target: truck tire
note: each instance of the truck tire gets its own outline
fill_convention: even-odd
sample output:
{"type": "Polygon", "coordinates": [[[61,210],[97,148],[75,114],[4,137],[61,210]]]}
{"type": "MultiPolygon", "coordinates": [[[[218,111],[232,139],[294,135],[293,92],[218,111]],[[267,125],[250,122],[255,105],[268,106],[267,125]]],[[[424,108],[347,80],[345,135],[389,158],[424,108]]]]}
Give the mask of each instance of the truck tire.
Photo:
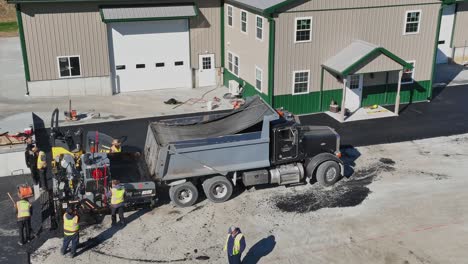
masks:
{"type": "Polygon", "coordinates": [[[341,177],[340,172],[340,166],[337,162],[333,161],[326,161],[319,165],[317,169],[316,174],[316,178],[320,185],[327,187],[334,185],[340,178],[341,177]]]}
{"type": "Polygon", "coordinates": [[[203,187],[206,197],[211,201],[215,203],[221,203],[227,201],[231,196],[233,192],[233,186],[230,180],[229,181],[226,177],[220,176],[215,176],[217,177],[210,178],[204,181],[203,183],[203,187]]]}
{"type": "Polygon", "coordinates": [[[198,199],[198,190],[194,184],[190,182],[186,182],[178,185],[172,186],[171,186],[169,190],[169,195],[171,200],[176,206],[181,207],[188,207],[193,205],[198,199]]]}

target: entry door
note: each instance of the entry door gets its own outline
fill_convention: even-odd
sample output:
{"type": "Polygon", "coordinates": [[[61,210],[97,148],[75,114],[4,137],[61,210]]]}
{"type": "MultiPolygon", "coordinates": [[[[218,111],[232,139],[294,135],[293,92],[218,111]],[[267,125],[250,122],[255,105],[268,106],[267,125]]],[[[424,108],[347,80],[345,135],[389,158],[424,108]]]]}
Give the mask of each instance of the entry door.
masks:
{"type": "Polygon", "coordinates": [[[437,64],[443,64],[448,63],[449,58],[452,57],[452,48],[450,47],[452,36],[455,18],[455,4],[452,5],[444,6],[443,11],[441,22],[440,32],[438,46],[437,57],[437,61],[436,59],[437,64]]]}
{"type": "Polygon", "coordinates": [[[363,85],[363,75],[361,74],[359,75],[352,75],[348,76],[348,80],[346,90],[346,100],[345,104],[346,108],[350,110],[352,112],[354,112],[360,108],[361,104],[362,93],[363,85]]]}
{"type": "Polygon", "coordinates": [[[216,85],[216,80],[215,59],[214,54],[206,54],[204,55],[200,55],[199,58],[199,86],[201,87],[208,86],[212,86],[216,85]]]}

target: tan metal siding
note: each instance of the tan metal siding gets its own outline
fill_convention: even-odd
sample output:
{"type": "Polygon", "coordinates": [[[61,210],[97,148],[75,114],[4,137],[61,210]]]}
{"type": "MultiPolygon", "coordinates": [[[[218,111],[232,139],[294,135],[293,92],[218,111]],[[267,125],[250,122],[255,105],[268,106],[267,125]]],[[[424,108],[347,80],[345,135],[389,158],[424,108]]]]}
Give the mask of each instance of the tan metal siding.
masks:
{"type": "Polygon", "coordinates": [[[240,31],[240,9],[234,6],[233,9],[233,27],[228,26],[227,11],[227,3],[225,6],[225,59],[225,67],[228,68],[228,51],[229,51],[239,56],[240,62],[240,68],[239,77],[254,86],[256,82],[255,73],[255,67],[258,66],[263,71],[262,82],[262,91],[264,94],[268,94],[268,64],[269,42],[269,24],[267,19],[263,17],[263,41],[258,40],[256,37],[256,14],[246,11],[248,16],[248,25],[247,34],[240,31]]]}
{"type": "MultiPolygon", "coordinates": [[[[416,6],[409,6],[378,8],[288,13],[279,14],[277,20],[275,63],[275,95],[291,94],[292,86],[292,72],[300,70],[311,70],[311,86],[310,91],[320,91],[320,80],[321,64],[347,46],[354,40],[360,39],[384,47],[398,56],[408,61],[416,60],[416,69],[415,76],[416,80],[431,80],[432,62],[438,14],[440,5],[418,5],[416,6]],[[295,17],[312,17],[312,42],[294,44],[295,17]],[[419,34],[409,35],[403,35],[405,13],[409,10],[422,10],[422,17],[419,34]]],[[[324,90],[337,89],[342,86],[332,74],[325,73],[324,90]]]]}
{"type": "Polygon", "coordinates": [[[362,63],[361,68],[360,68],[355,72],[356,74],[369,73],[381,72],[386,71],[399,70],[403,68],[403,66],[402,66],[386,56],[382,54],[376,58],[372,58],[372,60],[367,60],[366,62],[362,63]]]}
{"type": "Polygon", "coordinates": [[[295,12],[299,11],[322,10],[332,9],[355,8],[380,7],[388,6],[405,5],[432,4],[439,4],[440,6],[441,1],[437,0],[366,0],[311,0],[307,1],[302,1],[302,3],[298,3],[286,6],[278,12],[295,12]]]}
{"type": "Polygon", "coordinates": [[[457,12],[456,16],[454,33],[453,42],[453,46],[456,47],[464,47],[468,46],[468,2],[464,2],[462,3],[458,3],[457,6],[457,12]]]}
{"type": "Polygon", "coordinates": [[[109,76],[109,65],[106,26],[101,20],[97,5],[81,3],[83,4],[21,4],[22,15],[28,59],[30,66],[31,81],[59,79],[57,56],[80,55],[81,71],[82,77],[109,76]]]}
{"type": "Polygon", "coordinates": [[[198,62],[200,54],[215,54],[216,67],[221,67],[221,4],[219,0],[199,0],[197,3],[200,11],[198,17],[190,19],[190,30],[191,52],[191,62],[193,68],[198,69],[200,64],[198,62]]]}

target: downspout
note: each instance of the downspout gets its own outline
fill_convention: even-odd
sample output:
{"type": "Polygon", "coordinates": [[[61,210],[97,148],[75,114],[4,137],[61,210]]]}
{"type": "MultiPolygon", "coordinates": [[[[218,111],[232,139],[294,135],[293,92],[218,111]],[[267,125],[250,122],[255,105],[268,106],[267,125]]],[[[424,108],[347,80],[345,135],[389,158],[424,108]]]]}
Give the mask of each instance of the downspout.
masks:
{"type": "Polygon", "coordinates": [[[320,106],[319,112],[322,112],[323,110],[323,89],[324,73],[324,69],[325,68],[321,67],[321,71],[320,86],[320,91],[319,104],[319,108],[320,106]]]}
{"type": "Polygon", "coordinates": [[[439,11],[438,20],[437,24],[435,41],[433,59],[432,70],[432,74],[430,84],[430,86],[428,90],[427,100],[431,100],[432,99],[433,87],[433,83],[435,79],[435,70],[438,47],[438,43],[440,35],[441,23],[443,10],[444,4],[441,4],[439,11]]]}
{"type": "Polygon", "coordinates": [[[23,23],[22,20],[21,9],[20,4],[16,4],[16,13],[18,26],[18,30],[20,39],[21,48],[24,68],[26,85],[26,95],[29,95],[29,89],[28,84],[30,80],[30,76],[28,59],[25,40],[24,33],[23,23]]]}
{"type": "Polygon", "coordinates": [[[271,13],[269,19],[268,17],[269,25],[269,62],[268,69],[269,67],[268,74],[268,96],[270,105],[274,108],[274,82],[275,60],[275,21],[272,14],[271,13]]]}

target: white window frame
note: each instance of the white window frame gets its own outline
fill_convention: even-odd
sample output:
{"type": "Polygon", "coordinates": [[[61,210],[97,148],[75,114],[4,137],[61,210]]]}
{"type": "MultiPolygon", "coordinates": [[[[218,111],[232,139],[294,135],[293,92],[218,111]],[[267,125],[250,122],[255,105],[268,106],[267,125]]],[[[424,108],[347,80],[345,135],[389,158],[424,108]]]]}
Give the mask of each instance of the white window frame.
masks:
{"type": "Polygon", "coordinates": [[[233,74],[238,77],[240,76],[240,57],[234,53],[230,51],[227,51],[228,55],[228,70],[233,74]],[[235,59],[237,56],[238,62],[239,62],[237,66],[238,70],[238,74],[235,73],[234,68],[236,66],[235,63],[235,59]],[[232,56],[232,69],[233,70],[229,69],[229,63],[230,65],[229,58],[229,54],[233,55],[232,56]]]}
{"type": "Polygon", "coordinates": [[[82,70],[81,59],[80,55],[66,55],[62,56],[56,56],[57,64],[58,75],[60,79],[75,78],[82,77],[82,70]],[[72,57],[78,57],[79,61],[80,73],[80,75],[77,75],[71,76],[71,69],[70,72],[70,76],[61,76],[60,66],[60,62],[59,59],[62,58],[68,58],[68,63],[70,67],[70,58],[72,57]]]}
{"type": "Polygon", "coordinates": [[[313,17],[296,17],[294,21],[294,43],[304,43],[311,42],[312,40],[312,35],[313,21],[313,17]],[[300,20],[307,20],[310,19],[311,23],[310,22],[310,27],[309,32],[310,30],[310,38],[309,40],[297,41],[297,21],[300,20]]]}
{"type": "Polygon", "coordinates": [[[264,29],[265,21],[263,17],[257,15],[255,21],[255,35],[257,40],[263,41],[264,37],[264,29]],[[258,26],[258,19],[261,19],[262,23],[262,27],[260,29],[258,26]],[[261,30],[262,34],[262,37],[260,38],[258,38],[258,30],[261,30]]]}
{"type": "Polygon", "coordinates": [[[240,19],[240,31],[245,34],[248,34],[248,21],[249,13],[247,11],[240,9],[239,17],[240,19]],[[245,20],[246,28],[245,26],[246,31],[243,31],[242,29],[242,25],[244,21],[242,19],[242,13],[245,13],[246,15],[246,22],[245,20]]]}
{"type": "Polygon", "coordinates": [[[422,10],[410,10],[405,12],[404,20],[403,35],[412,35],[419,34],[420,32],[421,27],[422,23],[422,14],[423,16],[422,10]],[[417,32],[406,32],[407,22],[408,24],[407,19],[408,13],[416,13],[414,12],[419,12],[418,30],[417,32]]]}
{"type": "Polygon", "coordinates": [[[234,28],[234,7],[231,5],[227,5],[227,24],[229,27],[234,28]],[[230,16],[232,21],[232,23],[230,26],[229,23],[229,18],[230,16]],[[229,14],[229,10],[233,11],[232,12],[231,16],[230,15],[229,14]]]}
{"type": "Polygon", "coordinates": [[[260,67],[256,66],[255,67],[255,84],[254,86],[257,91],[262,92],[263,88],[263,71],[260,67]],[[260,79],[261,80],[257,79],[257,71],[259,71],[261,74],[260,79]],[[260,88],[257,87],[257,80],[259,80],[261,84],[260,88]]]}
{"type": "Polygon", "coordinates": [[[415,60],[411,60],[406,62],[411,63],[413,64],[412,75],[411,74],[412,78],[411,81],[405,82],[402,81],[401,84],[410,84],[414,83],[415,72],[416,66],[416,62],[415,60]]]}
{"type": "Polygon", "coordinates": [[[310,81],[311,79],[310,70],[301,70],[297,71],[293,71],[292,78],[292,95],[297,95],[308,94],[310,90],[310,81]],[[296,82],[295,81],[295,77],[296,73],[304,73],[307,72],[308,74],[307,91],[305,92],[296,93],[295,90],[295,86],[296,82]]]}

